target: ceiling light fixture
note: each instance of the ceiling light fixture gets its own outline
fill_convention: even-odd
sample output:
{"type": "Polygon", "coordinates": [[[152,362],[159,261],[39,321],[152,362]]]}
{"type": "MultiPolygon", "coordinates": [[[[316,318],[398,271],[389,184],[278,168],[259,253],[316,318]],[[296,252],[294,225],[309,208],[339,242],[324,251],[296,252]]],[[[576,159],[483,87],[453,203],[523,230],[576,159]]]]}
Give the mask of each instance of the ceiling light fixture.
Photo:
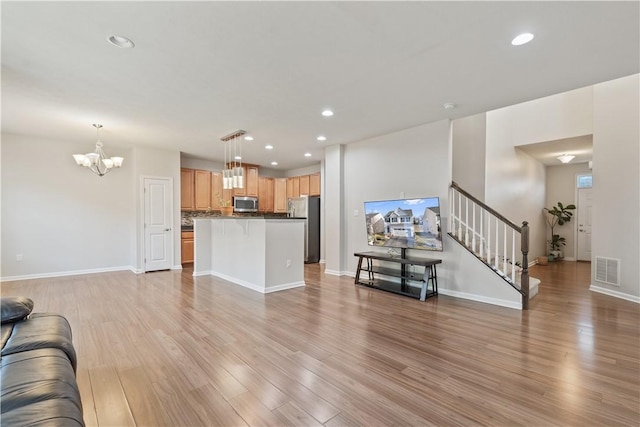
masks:
{"type": "Polygon", "coordinates": [[[248,141],[252,141],[255,139],[251,136],[246,136],[245,135],[244,140],[248,141]]]}
{"type": "Polygon", "coordinates": [[[273,161],[272,160],[271,165],[275,166],[279,164],[277,163],[279,162],[273,161]]]}
{"type": "Polygon", "coordinates": [[[123,161],[123,157],[116,157],[106,158],[102,148],[103,144],[100,140],[99,131],[103,126],[100,124],[92,124],[96,128],[97,136],[96,148],[94,152],[85,154],[74,154],[73,157],[75,160],[77,165],[87,168],[99,176],[103,176],[114,168],[121,168],[123,161]]]}
{"type": "Polygon", "coordinates": [[[107,38],[108,42],[115,46],[119,47],[120,48],[131,48],[135,47],[135,45],[132,40],[128,38],[123,36],[114,35],[107,38]]]}
{"type": "Polygon", "coordinates": [[[325,136],[321,135],[317,137],[317,140],[320,141],[325,141],[327,138],[325,136]]]}
{"type": "Polygon", "coordinates": [[[561,161],[564,164],[568,163],[576,157],[574,155],[564,154],[562,155],[557,157],[557,159],[561,161]]]}
{"type": "Polygon", "coordinates": [[[522,33],[517,36],[512,40],[511,44],[515,46],[518,46],[523,45],[530,42],[534,37],[534,35],[530,33],[522,33]]]}
{"type": "Polygon", "coordinates": [[[303,155],[306,157],[311,157],[312,155],[312,154],[308,152],[303,155]]]}
{"type": "Polygon", "coordinates": [[[444,109],[454,109],[456,108],[456,104],[449,102],[448,103],[444,103],[443,106],[444,109]]]}
{"type": "Polygon", "coordinates": [[[326,117],[329,117],[334,115],[334,113],[333,111],[329,109],[324,109],[321,114],[326,117]]]}
{"type": "Polygon", "coordinates": [[[268,150],[272,150],[274,147],[272,145],[268,144],[267,146],[266,144],[264,148],[268,150]]]}
{"type": "Polygon", "coordinates": [[[247,133],[243,130],[238,130],[221,138],[224,144],[224,158],[225,168],[223,171],[223,189],[244,188],[244,173],[241,160],[242,158],[242,140],[239,138],[247,133]]]}

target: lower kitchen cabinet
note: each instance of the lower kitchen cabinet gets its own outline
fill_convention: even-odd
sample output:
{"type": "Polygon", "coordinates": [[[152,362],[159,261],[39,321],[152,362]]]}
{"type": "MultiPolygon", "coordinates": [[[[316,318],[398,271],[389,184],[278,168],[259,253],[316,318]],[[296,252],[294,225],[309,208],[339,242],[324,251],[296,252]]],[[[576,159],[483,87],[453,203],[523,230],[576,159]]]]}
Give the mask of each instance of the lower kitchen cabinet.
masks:
{"type": "Polygon", "coordinates": [[[194,262],[194,231],[183,231],[181,234],[181,239],[182,245],[181,243],[182,250],[181,263],[190,263],[194,262]]]}

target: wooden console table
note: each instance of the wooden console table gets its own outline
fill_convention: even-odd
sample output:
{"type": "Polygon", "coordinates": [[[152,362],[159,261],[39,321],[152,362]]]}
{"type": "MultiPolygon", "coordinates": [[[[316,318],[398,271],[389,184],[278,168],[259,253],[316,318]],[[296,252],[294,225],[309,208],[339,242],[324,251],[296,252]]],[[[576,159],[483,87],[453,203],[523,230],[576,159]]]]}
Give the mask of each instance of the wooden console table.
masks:
{"type": "Polygon", "coordinates": [[[439,259],[429,259],[406,256],[405,250],[401,256],[392,256],[376,252],[365,252],[353,253],[359,259],[354,283],[361,285],[420,299],[422,301],[438,294],[436,265],[443,262],[439,259]],[[399,269],[374,265],[374,260],[401,264],[399,269]],[[410,271],[410,266],[417,266],[424,267],[424,271],[420,272],[410,271]],[[375,276],[395,277],[400,279],[399,283],[375,276]],[[367,272],[367,278],[360,278],[361,272],[367,272]],[[362,266],[364,260],[366,260],[366,265],[362,266]],[[410,283],[415,282],[416,286],[410,283]]]}

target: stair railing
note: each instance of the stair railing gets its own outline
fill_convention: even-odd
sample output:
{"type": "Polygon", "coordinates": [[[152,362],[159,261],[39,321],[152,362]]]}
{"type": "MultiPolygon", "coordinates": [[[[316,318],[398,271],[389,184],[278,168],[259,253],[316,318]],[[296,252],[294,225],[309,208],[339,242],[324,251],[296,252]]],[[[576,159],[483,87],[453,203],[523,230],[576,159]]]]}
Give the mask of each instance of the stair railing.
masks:
{"type": "Polygon", "coordinates": [[[529,231],[528,223],[524,221],[520,227],[460,187],[452,181],[449,198],[450,202],[449,233],[484,262],[522,294],[522,301],[523,309],[528,309],[529,291],[528,261],[529,231]],[[521,264],[522,270],[519,290],[515,285],[517,263],[521,264]],[[516,253],[521,260],[516,261],[516,253]]]}

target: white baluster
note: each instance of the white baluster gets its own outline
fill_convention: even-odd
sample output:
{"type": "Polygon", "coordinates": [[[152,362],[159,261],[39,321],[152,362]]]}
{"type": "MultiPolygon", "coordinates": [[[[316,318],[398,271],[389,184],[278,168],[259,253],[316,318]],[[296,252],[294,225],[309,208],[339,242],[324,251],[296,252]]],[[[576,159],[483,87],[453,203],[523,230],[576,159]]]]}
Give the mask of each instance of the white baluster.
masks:
{"type": "Polygon", "coordinates": [[[476,241],[476,229],[475,214],[475,210],[476,206],[475,202],[472,202],[472,251],[477,254],[476,241]]]}
{"type": "Polygon", "coordinates": [[[483,256],[484,239],[485,240],[483,232],[483,215],[484,209],[481,209],[480,212],[480,248],[479,255],[481,259],[483,256]]]}
{"type": "Polygon", "coordinates": [[[503,270],[506,276],[507,268],[507,224],[505,223],[504,222],[503,229],[504,234],[503,239],[503,246],[504,250],[503,255],[503,270]]]}
{"type": "Polygon", "coordinates": [[[491,262],[491,217],[489,213],[487,220],[487,262],[490,266],[491,262]]]}
{"type": "Polygon", "coordinates": [[[461,217],[462,219],[461,212],[461,208],[462,204],[461,199],[461,194],[459,191],[458,196],[458,230],[457,237],[461,242],[462,240],[462,230],[461,217]]]}
{"type": "Polygon", "coordinates": [[[496,216],[496,231],[495,235],[496,241],[495,245],[494,258],[494,263],[495,269],[499,269],[499,220],[496,216]]]}
{"type": "Polygon", "coordinates": [[[516,231],[513,229],[511,229],[512,233],[512,246],[511,261],[512,267],[511,276],[512,282],[516,283],[515,282],[515,266],[516,268],[515,261],[515,235],[516,231]]]}

